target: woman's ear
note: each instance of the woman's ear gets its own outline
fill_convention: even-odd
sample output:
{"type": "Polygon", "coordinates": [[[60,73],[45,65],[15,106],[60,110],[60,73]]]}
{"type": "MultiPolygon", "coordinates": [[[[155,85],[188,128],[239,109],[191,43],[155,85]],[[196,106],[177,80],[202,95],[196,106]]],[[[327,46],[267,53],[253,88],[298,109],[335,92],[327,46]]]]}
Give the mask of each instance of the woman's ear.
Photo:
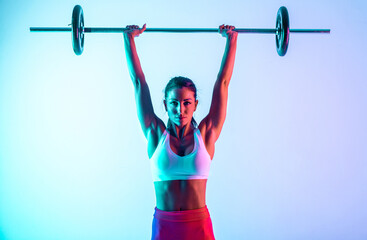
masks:
{"type": "Polygon", "coordinates": [[[196,100],[195,103],[195,112],[198,104],[198,100],[196,100]]]}
{"type": "Polygon", "coordinates": [[[167,105],[166,100],[163,100],[165,109],[166,113],[167,111],[167,105]]]}

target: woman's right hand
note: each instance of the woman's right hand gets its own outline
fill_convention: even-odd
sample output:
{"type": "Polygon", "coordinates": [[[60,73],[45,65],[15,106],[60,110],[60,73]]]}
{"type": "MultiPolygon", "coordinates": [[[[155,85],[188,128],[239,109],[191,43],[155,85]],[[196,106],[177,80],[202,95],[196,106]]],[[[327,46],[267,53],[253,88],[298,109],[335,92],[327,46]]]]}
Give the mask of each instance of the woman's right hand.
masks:
{"type": "Polygon", "coordinates": [[[126,26],[126,30],[124,31],[124,35],[127,35],[132,37],[136,37],[138,36],[145,31],[146,27],[146,24],[144,24],[142,28],[138,28],[140,27],[137,25],[130,25],[126,26]]]}

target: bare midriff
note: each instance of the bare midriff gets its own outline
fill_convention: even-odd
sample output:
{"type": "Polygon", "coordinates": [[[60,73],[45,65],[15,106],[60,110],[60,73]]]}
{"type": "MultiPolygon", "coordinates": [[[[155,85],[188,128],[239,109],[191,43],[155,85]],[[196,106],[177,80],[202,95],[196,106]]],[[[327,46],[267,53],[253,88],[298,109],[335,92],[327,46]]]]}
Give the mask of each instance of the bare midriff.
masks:
{"type": "Polygon", "coordinates": [[[206,203],[205,199],[206,191],[206,187],[207,179],[192,179],[188,180],[180,180],[158,181],[154,182],[157,208],[164,211],[180,211],[197,209],[205,207],[206,203]]]}

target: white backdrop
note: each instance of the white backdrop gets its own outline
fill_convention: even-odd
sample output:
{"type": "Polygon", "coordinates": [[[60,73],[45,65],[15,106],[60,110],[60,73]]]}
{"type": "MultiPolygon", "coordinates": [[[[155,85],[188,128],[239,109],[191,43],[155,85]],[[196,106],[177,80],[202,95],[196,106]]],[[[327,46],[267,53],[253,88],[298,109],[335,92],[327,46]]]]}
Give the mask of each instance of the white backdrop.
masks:
{"type": "MultiPolygon", "coordinates": [[[[229,91],[229,106],[225,125],[217,143],[207,188],[207,202],[217,239],[285,240],[302,239],[367,240],[367,112],[366,82],[367,4],[364,0],[311,0],[307,1],[271,0],[247,1],[116,1],[49,1],[1,0],[0,6],[0,239],[8,240],[33,239],[39,240],[122,239],[149,239],[155,200],[145,140],[138,122],[132,86],[125,59],[122,34],[90,34],[86,36],[84,53],[80,56],[73,55],[70,33],[29,33],[30,26],[53,26],[66,27],[71,21],[71,12],[74,5],[79,4],[84,8],[85,26],[112,27],[147,23],[147,27],[216,27],[224,23],[242,27],[274,28],[277,9],[284,4],[289,10],[291,28],[331,28],[331,34],[292,34],[286,57],[280,57],[276,54],[274,35],[239,35],[236,63],[229,91]]],[[[171,77],[182,75],[193,79],[199,90],[199,105],[194,117],[199,121],[208,113],[214,84],[224,51],[225,39],[218,34],[167,34],[145,33],[136,40],[139,55],[150,89],[155,110],[162,119],[167,120],[162,103],[164,86],[171,77]]]]}

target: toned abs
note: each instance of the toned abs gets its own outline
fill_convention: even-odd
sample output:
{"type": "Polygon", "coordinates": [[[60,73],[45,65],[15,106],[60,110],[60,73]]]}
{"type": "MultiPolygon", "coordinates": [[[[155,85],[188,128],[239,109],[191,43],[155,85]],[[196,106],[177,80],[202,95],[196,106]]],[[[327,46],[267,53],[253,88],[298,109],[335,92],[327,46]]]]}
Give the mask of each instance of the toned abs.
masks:
{"type": "Polygon", "coordinates": [[[176,180],[162,181],[154,182],[157,208],[161,210],[168,211],[179,211],[196,209],[204,207],[206,204],[205,198],[206,192],[206,187],[207,179],[192,179],[190,180],[176,180]]]}

